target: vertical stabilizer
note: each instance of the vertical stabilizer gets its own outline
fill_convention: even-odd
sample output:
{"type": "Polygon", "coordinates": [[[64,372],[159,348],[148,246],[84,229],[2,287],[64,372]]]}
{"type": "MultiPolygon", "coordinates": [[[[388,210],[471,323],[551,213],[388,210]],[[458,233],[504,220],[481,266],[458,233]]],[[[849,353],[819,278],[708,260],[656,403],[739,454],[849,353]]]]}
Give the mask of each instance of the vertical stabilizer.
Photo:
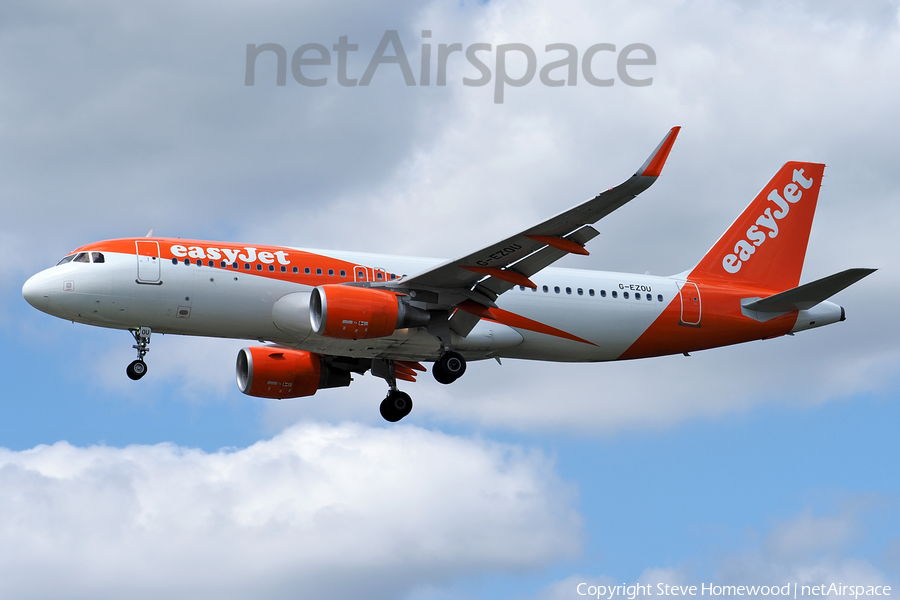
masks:
{"type": "Polygon", "coordinates": [[[825,165],[816,163],[788,162],[777,173],[692,271],[688,279],[725,281],[741,285],[760,286],[779,292],[796,286],[799,282],[825,165]]]}

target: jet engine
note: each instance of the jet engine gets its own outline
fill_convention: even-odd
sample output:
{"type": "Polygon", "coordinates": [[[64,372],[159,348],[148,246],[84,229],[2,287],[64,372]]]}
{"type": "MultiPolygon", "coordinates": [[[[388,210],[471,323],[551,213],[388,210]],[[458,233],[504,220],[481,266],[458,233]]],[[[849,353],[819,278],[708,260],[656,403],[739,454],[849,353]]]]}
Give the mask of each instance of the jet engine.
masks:
{"type": "Polygon", "coordinates": [[[349,386],[351,378],[350,372],[332,367],[325,363],[320,356],[309,352],[271,346],[266,347],[258,346],[245,348],[239,351],[236,367],[237,385],[242,392],[250,396],[275,399],[293,398],[314,395],[318,389],[349,386]]]}
{"type": "Polygon", "coordinates": [[[366,339],[389,336],[397,329],[426,326],[431,315],[426,311],[411,306],[403,302],[400,295],[390,291],[343,285],[325,285],[317,287],[312,291],[310,299],[310,322],[314,332],[322,336],[341,339],[366,339]]]}

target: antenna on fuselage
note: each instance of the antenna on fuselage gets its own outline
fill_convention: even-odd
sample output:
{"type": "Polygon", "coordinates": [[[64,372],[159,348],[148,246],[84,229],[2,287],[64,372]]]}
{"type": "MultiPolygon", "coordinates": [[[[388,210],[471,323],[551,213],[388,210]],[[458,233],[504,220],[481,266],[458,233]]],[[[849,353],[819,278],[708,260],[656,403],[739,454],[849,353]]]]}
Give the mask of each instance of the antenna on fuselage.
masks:
{"type": "Polygon", "coordinates": [[[151,229],[146,235],[145,237],[148,238],[152,238],[153,236],[153,229],[151,229]]]}

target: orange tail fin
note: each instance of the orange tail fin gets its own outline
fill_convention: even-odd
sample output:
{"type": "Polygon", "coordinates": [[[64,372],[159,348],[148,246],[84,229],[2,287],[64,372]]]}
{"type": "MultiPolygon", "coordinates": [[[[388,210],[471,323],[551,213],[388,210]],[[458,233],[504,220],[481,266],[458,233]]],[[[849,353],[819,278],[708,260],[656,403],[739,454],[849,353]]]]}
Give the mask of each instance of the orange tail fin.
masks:
{"type": "Polygon", "coordinates": [[[689,279],[725,281],[736,284],[759,286],[778,291],[796,287],[799,282],[825,165],[816,163],[787,162],[703,258],[690,274],[689,279]]]}

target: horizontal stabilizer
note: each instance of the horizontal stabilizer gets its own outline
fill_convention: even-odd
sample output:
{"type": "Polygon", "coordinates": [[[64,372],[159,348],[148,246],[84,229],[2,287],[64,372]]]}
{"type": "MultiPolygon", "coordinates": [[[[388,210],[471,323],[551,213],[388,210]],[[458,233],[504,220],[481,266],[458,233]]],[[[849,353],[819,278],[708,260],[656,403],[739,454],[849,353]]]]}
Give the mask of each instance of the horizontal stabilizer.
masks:
{"type": "Polygon", "coordinates": [[[746,309],[769,313],[779,313],[800,310],[807,310],[820,303],[874,272],[877,269],[856,268],[846,270],[783,292],[741,305],[746,309]]]}

